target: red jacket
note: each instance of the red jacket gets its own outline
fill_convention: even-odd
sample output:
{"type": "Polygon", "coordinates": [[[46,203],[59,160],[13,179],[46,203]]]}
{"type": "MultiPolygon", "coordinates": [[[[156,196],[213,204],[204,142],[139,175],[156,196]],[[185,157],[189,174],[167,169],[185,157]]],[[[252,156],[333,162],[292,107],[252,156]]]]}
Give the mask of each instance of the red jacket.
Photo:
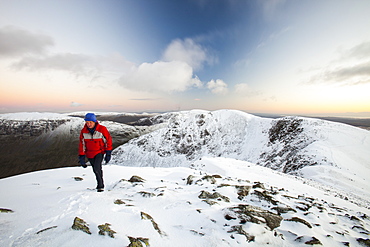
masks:
{"type": "Polygon", "coordinates": [[[97,122],[96,121],[95,130],[93,134],[92,134],[87,127],[85,123],[85,125],[80,134],[79,153],[79,155],[86,155],[87,158],[94,158],[97,154],[102,153],[104,154],[107,151],[111,151],[112,149],[112,139],[110,134],[105,126],[101,125],[97,122]]]}

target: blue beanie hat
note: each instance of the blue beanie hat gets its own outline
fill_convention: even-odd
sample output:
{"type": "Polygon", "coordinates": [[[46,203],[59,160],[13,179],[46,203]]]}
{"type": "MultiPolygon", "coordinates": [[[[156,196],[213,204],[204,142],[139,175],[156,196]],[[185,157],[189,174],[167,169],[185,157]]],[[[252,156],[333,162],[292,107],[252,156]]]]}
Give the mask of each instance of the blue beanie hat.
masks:
{"type": "Polygon", "coordinates": [[[98,122],[97,121],[97,119],[95,114],[93,113],[88,113],[85,115],[85,119],[83,120],[88,121],[98,122]]]}

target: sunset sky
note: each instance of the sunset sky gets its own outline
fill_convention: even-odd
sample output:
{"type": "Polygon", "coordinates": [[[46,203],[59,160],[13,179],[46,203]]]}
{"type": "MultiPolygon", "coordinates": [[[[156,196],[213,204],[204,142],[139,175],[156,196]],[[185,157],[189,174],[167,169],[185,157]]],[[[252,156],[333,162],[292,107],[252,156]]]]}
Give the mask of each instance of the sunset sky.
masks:
{"type": "Polygon", "coordinates": [[[83,111],[134,112],[158,112],[197,109],[213,110],[222,109],[236,109],[251,113],[340,115],[351,113],[357,116],[370,116],[370,1],[366,0],[264,0],[181,0],[58,0],[54,1],[38,0],[0,0],[0,113],[27,111],[70,112],[83,111]]]}

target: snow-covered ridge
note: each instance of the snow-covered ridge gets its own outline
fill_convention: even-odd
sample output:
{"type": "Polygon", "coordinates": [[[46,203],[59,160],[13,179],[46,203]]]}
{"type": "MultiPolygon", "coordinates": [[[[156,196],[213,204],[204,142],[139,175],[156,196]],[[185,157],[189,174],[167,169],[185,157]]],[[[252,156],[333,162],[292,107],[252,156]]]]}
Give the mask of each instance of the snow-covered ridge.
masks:
{"type": "Polygon", "coordinates": [[[280,171],[310,178],[344,191],[351,187],[354,196],[370,198],[370,187],[367,181],[370,169],[370,133],[362,129],[343,124],[310,118],[296,117],[286,117],[278,119],[272,119],[257,117],[243,112],[232,110],[208,111],[195,110],[166,114],[167,123],[164,128],[136,138],[114,150],[113,162],[118,165],[163,167],[188,166],[203,156],[232,158],[246,161],[280,171]]]}
{"type": "Polygon", "coordinates": [[[25,121],[42,120],[49,120],[64,119],[68,119],[72,118],[65,114],[54,113],[42,112],[20,112],[16,113],[12,113],[0,114],[0,119],[13,120],[25,121]]]}

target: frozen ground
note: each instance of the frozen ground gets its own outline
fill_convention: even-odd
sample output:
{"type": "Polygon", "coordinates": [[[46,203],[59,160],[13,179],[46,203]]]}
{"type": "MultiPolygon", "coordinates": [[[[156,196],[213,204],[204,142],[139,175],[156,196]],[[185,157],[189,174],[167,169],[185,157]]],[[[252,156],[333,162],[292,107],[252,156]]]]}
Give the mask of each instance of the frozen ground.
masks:
{"type": "Polygon", "coordinates": [[[318,183],[278,172],[243,161],[225,158],[210,158],[204,157],[193,164],[192,168],[178,167],[169,168],[129,167],[113,165],[103,166],[106,185],[106,191],[102,193],[95,192],[95,179],[90,168],[64,168],[42,171],[6,178],[0,180],[0,207],[11,211],[0,213],[0,246],[129,246],[131,239],[145,238],[151,246],[245,246],[248,241],[248,246],[305,246],[310,243],[320,243],[324,246],[358,246],[368,240],[370,226],[369,209],[351,202],[353,198],[343,198],[318,183]],[[91,234],[71,228],[76,216],[83,219],[89,227],[91,234]],[[114,238],[98,234],[98,226],[109,222],[111,230],[115,231],[114,238]],[[135,175],[145,180],[141,182],[128,181],[135,175]],[[249,211],[241,212],[238,208],[254,206],[249,211]]]}

